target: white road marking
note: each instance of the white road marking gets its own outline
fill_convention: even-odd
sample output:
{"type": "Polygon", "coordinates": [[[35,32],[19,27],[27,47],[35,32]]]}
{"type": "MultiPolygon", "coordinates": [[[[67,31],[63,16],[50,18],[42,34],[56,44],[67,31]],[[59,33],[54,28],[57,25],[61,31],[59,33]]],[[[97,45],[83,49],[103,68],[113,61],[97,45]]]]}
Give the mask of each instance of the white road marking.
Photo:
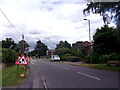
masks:
{"type": "Polygon", "coordinates": [[[60,68],[68,70],[71,70],[69,68],[63,67],[60,66],[60,68]]]}
{"type": "Polygon", "coordinates": [[[45,90],[48,90],[47,84],[45,79],[43,75],[41,75],[43,80],[43,85],[44,83],[45,90]]]}
{"type": "Polygon", "coordinates": [[[82,75],[84,75],[91,78],[98,80],[102,80],[101,79],[90,75],[84,73],[78,72],[76,72],[82,75]]]}
{"type": "Polygon", "coordinates": [[[64,69],[69,70],[71,69],[64,67],[63,66],[64,69]]]}

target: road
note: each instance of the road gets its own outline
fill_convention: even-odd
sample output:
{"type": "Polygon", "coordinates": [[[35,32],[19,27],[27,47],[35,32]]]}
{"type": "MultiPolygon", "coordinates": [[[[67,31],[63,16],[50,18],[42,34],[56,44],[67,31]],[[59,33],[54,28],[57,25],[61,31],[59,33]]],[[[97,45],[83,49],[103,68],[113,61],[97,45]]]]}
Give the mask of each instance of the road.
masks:
{"type": "Polygon", "coordinates": [[[107,71],[93,69],[82,67],[74,66],[63,63],[53,62],[48,61],[41,59],[33,59],[31,63],[31,67],[32,65],[36,66],[35,71],[40,72],[39,76],[37,76],[38,78],[36,78],[36,85],[37,83],[38,85],[37,80],[40,76],[42,76],[43,81],[45,88],[118,88],[119,85],[118,84],[118,82],[120,79],[118,81],[118,75],[120,75],[120,73],[107,71]]]}

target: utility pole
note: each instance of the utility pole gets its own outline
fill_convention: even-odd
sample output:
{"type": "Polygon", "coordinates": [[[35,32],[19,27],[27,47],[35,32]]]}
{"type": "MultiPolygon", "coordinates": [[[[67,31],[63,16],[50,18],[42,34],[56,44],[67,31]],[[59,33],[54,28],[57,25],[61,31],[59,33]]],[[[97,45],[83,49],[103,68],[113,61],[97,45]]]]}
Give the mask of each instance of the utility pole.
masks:
{"type": "MultiPolygon", "coordinates": [[[[24,35],[22,35],[22,55],[24,55],[24,35]]],[[[26,78],[26,73],[27,65],[25,65],[25,74],[24,72],[25,77],[23,78],[26,78]]]]}
{"type": "Polygon", "coordinates": [[[24,53],[24,35],[22,35],[22,56],[24,53]]]}

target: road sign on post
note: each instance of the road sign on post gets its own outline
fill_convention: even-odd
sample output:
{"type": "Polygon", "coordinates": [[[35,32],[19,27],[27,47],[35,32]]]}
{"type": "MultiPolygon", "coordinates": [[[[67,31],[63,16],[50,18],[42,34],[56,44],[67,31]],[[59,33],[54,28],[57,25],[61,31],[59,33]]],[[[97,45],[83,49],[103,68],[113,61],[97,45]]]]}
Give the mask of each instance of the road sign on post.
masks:
{"type": "Polygon", "coordinates": [[[26,60],[28,64],[30,61],[30,59],[27,55],[26,60]]]}
{"type": "Polygon", "coordinates": [[[23,55],[19,58],[18,59],[16,62],[16,64],[23,65],[27,65],[28,63],[26,60],[25,56],[23,55]]]}

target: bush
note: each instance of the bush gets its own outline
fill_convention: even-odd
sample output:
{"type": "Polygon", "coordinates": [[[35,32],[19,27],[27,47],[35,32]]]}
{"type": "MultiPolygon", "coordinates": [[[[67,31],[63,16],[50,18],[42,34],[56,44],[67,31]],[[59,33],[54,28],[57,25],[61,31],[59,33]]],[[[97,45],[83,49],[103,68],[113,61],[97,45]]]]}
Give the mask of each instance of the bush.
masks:
{"type": "Polygon", "coordinates": [[[7,65],[11,65],[15,64],[16,58],[17,58],[16,51],[9,49],[2,49],[2,62],[6,64],[7,65]]]}
{"type": "Polygon", "coordinates": [[[62,55],[61,58],[63,61],[68,61],[75,62],[80,61],[80,58],[76,56],[64,55],[62,55]]]}
{"type": "Polygon", "coordinates": [[[83,62],[86,63],[90,63],[90,56],[85,56],[83,62]]]}
{"type": "Polygon", "coordinates": [[[100,62],[98,63],[107,63],[108,60],[109,62],[109,55],[101,55],[100,54],[99,59],[100,62]]]}
{"type": "Polygon", "coordinates": [[[79,50],[72,50],[71,52],[71,56],[83,57],[83,53],[79,50]]]}
{"type": "Polygon", "coordinates": [[[96,55],[88,56],[85,57],[83,62],[87,63],[98,64],[96,63],[100,63],[103,64],[108,62],[106,61],[119,61],[120,59],[120,53],[118,56],[116,53],[112,53],[109,55],[98,55],[100,56],[96,55]]]}
{"type": "Polygon", "coordinates": [[[2,48],[0,48],[0,63],[2,63],[2,48]]]}
{"type": "Polygon", "coordinates": [[[95,64],[99,63],[99,61],[98,56],[94,55],[93,54],[90,58],[90,63],[95,64]]]}
{"type": "Polygon", "coordinates": [[[112,53],[109,55],[109,59],[113,61],[113,60],[117,60],[119,55],[116,54],[116,53],[112,53]]]}
{"type": "Polygon", "coordinates": [[[99,63],[99,61],[98,56],[93,55],[91,56],[85,56],[84,61],[82,62],[94,64],[99,63]]]}

